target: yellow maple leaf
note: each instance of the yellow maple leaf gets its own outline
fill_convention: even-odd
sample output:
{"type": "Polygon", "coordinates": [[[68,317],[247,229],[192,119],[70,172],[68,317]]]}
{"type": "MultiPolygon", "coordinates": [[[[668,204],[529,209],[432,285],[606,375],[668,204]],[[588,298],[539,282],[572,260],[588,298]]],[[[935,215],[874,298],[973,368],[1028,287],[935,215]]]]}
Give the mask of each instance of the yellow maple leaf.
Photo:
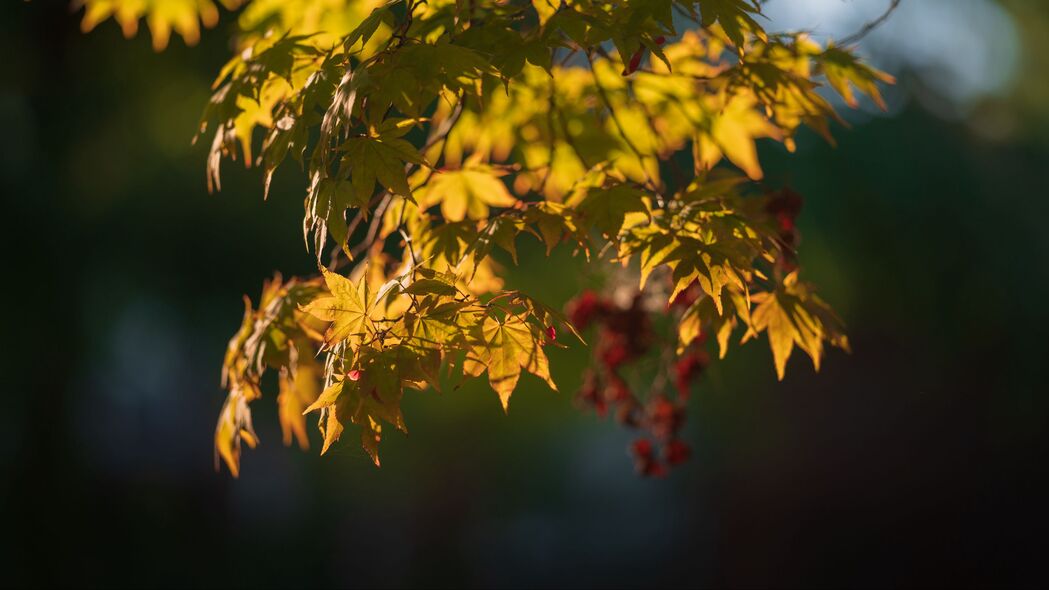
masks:
{"type": "Polygon", "coordinates": [[[846,351],[849,351],[849,342],[843,331],[841,320],[834,314],[823,300],[816,296],[806,284],[799,282],[796,271],[784,278],[782,285],[775,291],[751,296],[756,306],[751,317],[752,321],[751,330],[744,336],[744,342],[763,330],[767,332],[779,380],[784,378],[787,361],[796,345],[810,356],[815,370],[819,371],[824,350],[823,341],[846,351]]]}
{"type": "Polygon", "coordinates": [[[216,429],[215,438],[216,470],[218,466],[218,458],[222,458],[234,477],[238,477],[242,441],[253,449],[258,444],[258,439],[253,428],[250,410],[247,405],[249,400],[241,388],[235,387],[231,391],[223,406],[216,429]]]}
{"type": "Polygon", "coordinates": [[[309,449],[309,441],[306,431],[303,409],[315,401],[319,394],[322,369],[316,361],[309,357],[301,358],[297,359],[295,370],[291,371],[286,368],[282,370],[279,377],[278,414],[283,436],[283,441],[286,446],[291,444],[293,436],[303,450],[309,449]]]}
{"type": "Polygon", "coordinates": [[[514,315],[509,315],[502,320],[490,316],[485,319],[482,328],[483,341],[475,345],[465,367],[467,372],[476,376],[487,369],[490,385],[498,394],[504,410],[508,410],[508,404],[523,369],[541,378],[556,392],[557,388],[550,375],[548,360],[531,329],[525,321],[514,315]]]}
{"type": "Polygon", "coordinates": [[[360,370],[353,370],[353,376],[339,377],[305,410],[303,414],[320,410],[320,428],[324,441],[321,454],[325,454],[341,436],[348,421],[362,428],[361,439],[362,446],[377,467],[381,464],[378,455],[378,444],[381,440],[382,430],[380,421],[385,421],[403,432],[408,432],[400,409],[400,399],[403,394],[402,381],[399,376],[401,358],[393,351],[387,350],[382,352],[373,351],[360,370]]]}
{"type": "Polygon", "coordinates": [[[538,14],[540,25],[545,25],[548,20],[556,13],[560,5],[560,0],[532,0],[532,4],[538,14]]]}
{"type": "Polygon", "coordinates": [[[325,335],[325,342],[329,346],[339,341],[351,338],[359,339],[359,335],[364,332],[369,322],[366,279],[359,280],[356,285],[348,279],[322,267],[323,276],[331,296],[317,298],[302,308],[302,311],[324,321],[332,322],[325,335]]]}
{"type": "Polygon", "coordinates": [[[462,169],[435,173],[425,192],[426,208],[440,203],[442,213],[447,221],[456,222],[466,218],[475,219],[486,219],[489,214],[489,207],[509,207],[514,205],[517,201],[509,192],[500,178],[504,173],[485,165],[477,164],[462,169]]]}
{"type": "MultiPolygon", "coordinates": [[[[85,12],[81,25],[82,31],[87,32],[111,16],[121,26],[124,36],[130,38],[137,33],[139,19],[145,17],[151,32],[154,50],[161,51],[167,46],[172,29],[181,35],[187,45],[195,45],[199,40],[201,23],[206,27],[211,28],[218,22],[219,14],[215,3],[210,0],[79,0],[76,4],[85,6],[85,12]]],[[[226,8],[231,10],[240,5],[241,0],[220,0],[226,8]]]]}
{"type": "Polygon", "coordinates": [[[712,120],[709,131],[699,133],[696,139],[696,161],[698,168],[711,169],[723,156],[739,167],[752,179],[757,180],[764,176],[758,161],[755,139],[764,137],[778,139],[782,136],[781,130],[755,108],[756,100],[744,94],[738,94],[728,99],[724,107],[712,120]]]}

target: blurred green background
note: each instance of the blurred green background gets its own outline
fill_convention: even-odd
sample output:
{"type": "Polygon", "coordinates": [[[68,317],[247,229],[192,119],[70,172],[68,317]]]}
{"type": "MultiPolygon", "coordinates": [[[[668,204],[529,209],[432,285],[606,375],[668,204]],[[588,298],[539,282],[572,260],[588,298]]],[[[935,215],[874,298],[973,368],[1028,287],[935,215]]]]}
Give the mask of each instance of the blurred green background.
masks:
{"type": "MultiPolygon", "coordinates": [[[[227,164],[221,195],[206,194],[203,147],[189,145],[212,77],[228,56],[229,15],[193,49],[176,40],[164,53],[153,53],[146,34],[126,42],[112,22],[85,36],[66,2],[6,2],[0,10],[0,130],[0,189],[4,196],[3,407],[0,416],[1,584],[83,586],[568,586],[725,585],[738,587],[1011,585],[1044,582],[1045,490],[1049,307],[1049,190],[1049,7],[1039,0],[905,0],[894,20],[863,42],[871,58],[900,76],[888,113],[853,112],[834,149],[808,133],[794,155],[763,145],[770,187],[789,185],[807,197],[800,224],[805,272],[849,323],[854,353],[831,352],[819,376],[797,354],[779,385],[764,341],[736,349],[708,372],[693,399],[685,435],[696,452],[666,480],[637,479],[626,451],[631,434],[571,405],[587,352],[576,347],[552,358],[560,394],[527,377],[506,416],[484,384],[442,393],[409,393],[404,406],[411,435],[392,434],[383,444],[383,468],[377,471],[357,446],[345,441],[325,458],[282,447],[272,398],[255,405],[261,448],[246,455],[240,480],[213,471],[211,437],[223,396],[217,380],[225,342],[240,323],[243,292],[256,298],[262,280],[277,269],[288,275],[313,271],[300,230],[302,178],[292,167],[280,172],[265,203],[258,172],[227,164]]],[[[772,22],[827,33],[853,30],[884,3],[774,0],[767,4],[772,22]]],[[[558,305],[581,287],[578,263],[563,255],[547,263],[534,248],[511,278],[558,305]]]]}

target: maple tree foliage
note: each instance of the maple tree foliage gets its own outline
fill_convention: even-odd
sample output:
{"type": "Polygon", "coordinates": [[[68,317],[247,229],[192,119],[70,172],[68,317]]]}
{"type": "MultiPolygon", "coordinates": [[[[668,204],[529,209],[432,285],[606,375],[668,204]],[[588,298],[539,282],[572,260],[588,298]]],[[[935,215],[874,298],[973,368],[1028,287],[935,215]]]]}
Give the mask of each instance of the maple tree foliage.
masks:
{"type": "MultiPolygon", "coordinates": [[[[804,125],[831,141],[830,126],[837,118],[824,86],[855,107],[859,93],[884,106],[878,86],[893,79],[858,60],[849,47],[818,43],[804,34],[769,34],[763,29],[760,5],[750,0],[564,0],[221,0],[225,9],[238,9],[235,54],[218,74],[196,136],[210,145],[206,166],[209,189],[220,189],[222,161],[238,159],[261,169],[265,196],[275,170],[290,159],[305,173],[303,233],[320,272],[314,277],[269,280],[256,304],[246,297],[243,323],[228,345],[221,378],[228,394],[216,428],[215,452],[236,476],[242,447],[257,445],[249,404],[262,396],[262,375],[275,371],[279,385],[276,397],[286,444],[309,445],[304,417],[316,415],[326,451],[352,426],[369,456],[379,465],[378,443],[390,429],[407,430],[399,404],[407,389],[437,388],[446,377],[485,377],[505,409],[525,371],[555,388],[546,351],[594,333],[594,362],[578,395],[579,402],[642,432],[632,448],[640,473],[660,476],[691,452],[679,435],[690,390],[709,362],[708,343],[723,357],[733,341],[767,336],[780,380],[795,347],[804,351],[818,370],[826,344],[848,349],[841,320],[800,276],[795,224],[802,198],[789,190],[770,191],[762,186],[756,141],[767,138],[794,150],[794,136],[804,125]],[[516,262],[516,239],[526,233],[547,248],[569,248],[592,264],[617,269],[606,293],[584,292],[569,304],[567,316],[522,292],[506,290],[491,254],[502,249],[516,262]],[[627,375],[641,365],[656,367],[657,378],[648,391],[632,392],[627,375]]],[[[112,16],[130,36],[144,17],[160,50],[174,29],[191,45],[219,16],[212,0],[81,0],[85,31],[112,16]]]]}

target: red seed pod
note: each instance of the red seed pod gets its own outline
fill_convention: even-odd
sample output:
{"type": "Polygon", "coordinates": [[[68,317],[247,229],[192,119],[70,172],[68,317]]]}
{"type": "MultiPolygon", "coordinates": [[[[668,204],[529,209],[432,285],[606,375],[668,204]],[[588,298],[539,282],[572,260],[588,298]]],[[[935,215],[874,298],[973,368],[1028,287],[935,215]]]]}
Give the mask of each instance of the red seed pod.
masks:
{"type": "Polygon", "coordinates": [[[579,401],[584,405],[594,409],[599,416],[603,417],[607,410],[607,404],[600,390],[601,384],[596,374],[592,371],[588,371],[585,376],[583,385],[577,395],[579,401]]]}
{"type": "Polygon", "coordinates": [[[638,403],[631,397],[617,404],[615,418],[618,423],[624,426],[634,428],[639,425],[638,410],[638,403]]]}
{"type": "Polygon", "coordinates": [[[624,344],[620,343],[616,343],[606,348],[602,351],[601,358],[602,362],[609,370],[613,370],[621,365],[628,359],[629,352],[624,344]]]}
{"type": "Polygon", "coordinates": [[[592,291],[586,290],[571,302],[568,307],[568,313],[570,321],[577,329],[582,330],[586,328],[595,317],[607,313],[609,309],[609,304],[592,291]]]}
{"type": "Polygon", "coordinates": [[[667,468],[665,464],[655,459],[649,459],[645,460],[639,460],[636,465],[639,473],[643,476],[661,478],[667,476],[667,468]]]}
{"type": "Polygon", "coordinates": [[[652,398],[647,405],[647,423],[648,429],[657,439],[666,440],[672,438],[683,424],[684,416],[683,407],[679,407],[662,395],[658,395],[652,398]]]}
{"type": "Polygon", "coordinates": [[[637,458],[641,459],[646,458],[650,459],[653,455],[653,445],[648,439],[642,438],[638,438],[632,443],[631,450],[633,455],[637,458]]]}
{"type": "Polygon", "coordinates": [[[627,65],[621,74],[624,76],[631,74],[637,70],[640,64],[644,51],[644,47],[641,47],[632,55],[627,65]]]}
{"type": "Polygon", "coordinates": [[[663,45],[666,41],[665,37],[661,35],[654,38],[654,42],[658,45],[663,45]]]}
{"type": "Polygon", "coordinates": [[[605,391],[607,400],[614,403],[623,402],[633,397],[628,385],[619,375],[612,373],[609,377],[608,384],[605,391]]]}
{"type": "Polygon", "coordinates": [[[675,406],[664,396],[661,395],[654,398],[650,404],[650,412],[653,418],[659,420],[670,420],[675,412],[675,406]]]}
{"type": "Polygon", "coordinates": [[[556,341],[557,333],[556,329],[552,324],[546,328],[545,332],[548,342],[552,342],[556,341]]]}
{"type": "Polygon", "coordinates": [[[695,369],[696,361],[696,357],[692,354],[686,354],[678,359],[675,365],[675,373],[677,378],[687,378],[691,376],[695,369]]]}
{"type": "Polygon", "coordinates": [[[592,405],[594,410],[598,417],[603,418],[607,415],[608,406],[606,401],[598,395],[593,398],[592,405]]]}
{"type": "Polygon", "coordinates": [[[668,464],[672,466],[677,465],[687,460],[691,454],[691,448],[679,439],[674,439],[667,443],[663,451],[663,455],[668,464]]]}
{"type": "Polygon", "coordinates": [[[346,378],[350,380],[355,382],[360,379],[361,371],[355,369],[346,373],[346,378]]]}
{"type": "Polygon", "coordinates": [[[691,393],[691,379],[678,375],[675,379],[675,388],[678,393],[679,399],[685,399],[689,397],[691,393]]]}

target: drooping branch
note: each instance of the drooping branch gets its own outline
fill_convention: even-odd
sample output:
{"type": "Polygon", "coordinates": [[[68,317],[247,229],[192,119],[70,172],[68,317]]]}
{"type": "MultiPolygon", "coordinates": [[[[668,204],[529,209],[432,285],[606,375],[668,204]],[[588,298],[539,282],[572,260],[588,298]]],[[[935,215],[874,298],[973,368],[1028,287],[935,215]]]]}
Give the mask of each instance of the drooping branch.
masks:
{"type": "MultiPolygon", "coordinates": [[[[803,350],[818,370],[826,346],[849,347],[841,321],[798,275],[795,223],[801,198],[788,191],[771,193],[762,186],[757,141],[764,138],[788,144],[803,123],[827,135],[834,108],[817,92],[819,75],[852,107],[861,94],[883,105],[878,87],[892,78],[864,64],[847,48],[820,45],[803,34],[766,34],[757,0],[595,3],[395,0],[358,15],[341,30],[314,30],[290,9],[260,32],[245,32],[241,51],[224,67],[201,128],[219,133],[209,157],[209,179],[217,183],[220,160],[251,152],[253,130],[266,128],[259,157],[266,181],[289,155],[310,171],[303,232],[311,232],[319,266],[329,233],[338,243],[319,276],[269,282],[231,341],[224,364],[228,396],[216,432],[216,450],[235,474],[239,468],[240,444],[255,445],[249,403],[261,397],[264,372],[280,375],[278,403],[284,432],[306,439],[303,413],[318,413],[324,453],[348,425],[357,425],[361,446],[378,466],[378,442],[392,429],[406,430],[400,403],[406,389],[439,388],[443,377],[486,377],[505,410],[522,374],[529,373],[555,388],[544,349],[561,346],[556,337],[589,323],[596,327],[595,364],[580,395],[599,411],[613,404],[625,424],[642,430],[634,449],[640,472],[656,476],[688,455],[687,445],[678,437],[693,379],[707,362],[705,337],[715,335],[722,356],[735,332],[745,341],[766,333],[780,379],[793,350],[803,350]],[[526,234],[540,239],[548,254],[561,243],[585,254],[589,265],[612,262],[624,272],[611,288],[627,297],[581,294],[570,319],[523,292],[504,289],[496,252],[517,260],[516,240],[526,234]],[[671,8],[693,25],[680,33],[671,8]],[[692,170],[681,170],[674,158],[692,156],[692,170]],[[662,181],[667,172],[677,174],[672,186],[662,181]],[[386,248],[393,235],[404,243],[386,248]]],[[[886,13],[845,40],[850,43],[881,25],[900,2],[894,0],[886,13]]],[[[143,0],[83,0],[98,11],[143,0]]],[[[321,9],[341,18],[355,0],[321,9]]]]}

